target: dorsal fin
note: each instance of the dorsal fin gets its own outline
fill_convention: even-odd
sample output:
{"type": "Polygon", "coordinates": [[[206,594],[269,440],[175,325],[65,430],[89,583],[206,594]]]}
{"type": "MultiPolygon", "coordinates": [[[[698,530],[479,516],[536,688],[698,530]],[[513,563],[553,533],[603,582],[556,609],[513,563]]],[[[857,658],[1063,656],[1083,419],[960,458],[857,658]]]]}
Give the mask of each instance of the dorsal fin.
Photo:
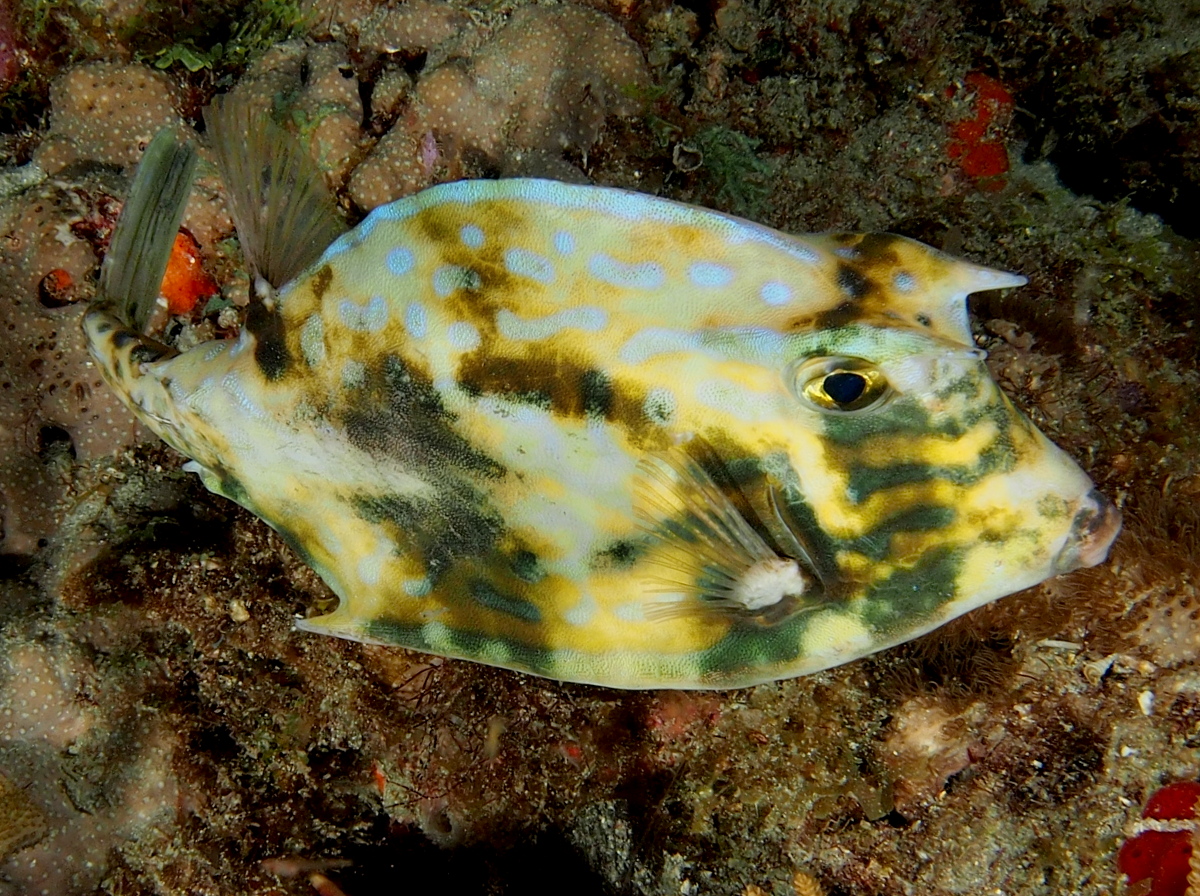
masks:
{"type": "Polygon", "coordinates": [[[250,270],[276,288],[291,280],[315,262],[324,250],[347,229],[320,172],[308,153],[293,136],[249,102],[245,92],[235,92],[214,98],[204,116],[230,204],[230,210],[250,270]]]}
{"type": "Polygon", "coordinates": [[[111,304],[117,319],[139,333],[143,332],[154,309],[191,188],[196,161],[196,151],[193,141],[182,139],[173,127],[160,130],[145,150],[101,268],[98,293],[102,302],[111,304]]]}

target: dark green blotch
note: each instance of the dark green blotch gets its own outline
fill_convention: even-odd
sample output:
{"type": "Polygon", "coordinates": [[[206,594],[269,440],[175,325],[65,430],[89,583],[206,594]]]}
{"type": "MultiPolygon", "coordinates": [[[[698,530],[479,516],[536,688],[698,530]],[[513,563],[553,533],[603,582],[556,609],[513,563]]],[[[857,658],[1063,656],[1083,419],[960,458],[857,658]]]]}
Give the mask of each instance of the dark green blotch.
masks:
{"type": "Polygon", "coordinates": [[[469,587],[470,597],[481,605],[489,609],[504,613],[527,622],[537,623],[541,622],[541,612],[536,606],[525,599],[500,593],[491,583],[484,580],[474,580],[469,587]]]}
{"type": "Polygon", "coordinates": [[[353,445],[369,453],[393,459],[405,468],[425,474],[430,481],[444,481],[449,473],[472,472],[491,479],[503,475],[504,468],[470,444],[453,429],[455,415],[446,410],[439,394],[427,378],[413,370],[398,357],[391,355],[367,369],[364,389],[347,405],[342,415],[342,426],[353,445]]]}
{"type": "Polygon", "coordinates": [[[720,686],[723,681],[748,669],[757,670],[794,661],[798,656],[804,633],[813,618],[813,614],[801,613],[774,626],[764,627],[750,620],[735,621],[728,634],[715,645],[700,655],[698,662],[703,678],[712,680],[714,686],[720,686]]]}
{"type": "MultiPolygon", "coordinates": [[[[552,397],[547,391],[532,389],[525,389],[501,393],[505,399],[539,408],[545,410],[552,410],[552,397]]],[[[486,393],[475,383],[463,381],[459,381],[458,386],[465,393],[473,398],[477,398],[482,396],[486,393]]]]}
{"type": "Polygon", "coordinates": [[[417,551],[424,561],[427,574],[435,583],[458,559],[485,556],[492,550],[502,528],[500,521],[473,503],[471,495],[456,495],[451,488],[436,501],[418,500],[398,495],[355,497],[354,505],[361,518],[372,524],[390,523],[397,552],[417,551]]]}
{"type": "Polygon", "coordinates": [[[436,651],[423,634],[421,626],[399,624],[388,620],[374,620],[364,623],[364,633],[367,638],[382,643],[406,647],[420,651],[457,656],[473,660],[481,660],[485,646],[499,642],[505,644],[511,657],[506,666],[526,671],[533,674],[551,676],[554,670],[553,655],[550,651],[531,647],[528,643],[507,638],[497,638],[485,636],[474,630],[453,628],[446,634],[450,643],[447,651],[440,643],[436,651]]]}
{"type": "Polygon", "coordinates": [[[917,463],[899,463],[884,467],[853,465],[848,469],[847,492],[856,504],[862,504],[871,498],[876,492],[904,485],[938,481],[947,481],[960,486],[974,483],[991,471],[994,465],[989,451],[985,451],[980,457],[978,464],[973,467],[959,466],[939,466],[917,463]]]}
{"type": "Polygon", "coordinates": [[[969,420],[948,419],[936,426],[926,411],[913,400],[898,399],[890,402],[877,410],[860,413],[830,413],[824,417],[824,431],[826,438],[836,445],[844,445],[852,450],[863,440],[877,436],[914,437],[937,435],[953,439],[961,438],[971,425],[969,420]]]}
{"type": "Polygon", "coordinates": [[[268,309],[263,302],[256,301],[251,303],[246,320],[246,328],[255,338],[254,358],[264,376],[270,381],[278,381],[286,374],[291,364],[291,357],[288,351],[283,319],[281,315],[268,309]]]}
{"type": "MultiPolygon", "coordinates": [[[[870,268],[882,266],[891,269],[899,265],[899,258],[895,248],[896,244],[902,239],[893,234],[884,232],[870,232],[859,237],[855,246],[857,259],[862,266],[870,268]]],[[[849,242],[854,240],[853,234],[849,242]]]]}
{"type": "Polygon", "coordinates": [[[815,328],[821,330],[844,328],[856,323],[862,315],[858,304],[852,300],[848,300],[818,315],[815,328]]]}
{"type": "Polygon", "coordinates": [[[617,540],[594,554],[591,564],[592,569],[615,568],[622,569],[631,567],[642,553],[642,549],[634,541],[624,540],[617,540]]]}
{"type": "Polygon", "coordinates": [[[232,473],[220,466],[213,471],[217,477],[222,495],[242,506],[247,506],[249,495],[242,483],[232,473]]]}
{"type": "Polygon", "coordinates": [[[914,532],[937,531],[950,525],[956,519],[956,511],[952,507],[931,504],[912,507],[886,519],[865,535],[841,542],[844,548],[862,554],[875,561],[883,560],[888,556],[891,540],[896,534],[914,532]]]}
{"type": "Polygon", "coordinates": [[[518,551],[512,556],[511,569],[514,575],[527,583],[535,584],[545,578],[546,573],[536,554],[531,551],[523,549],[518,551]]]}
{"type": "Polygon", "coordinates": [[[614,400],[613,386],[610,378],[605,372],[592,368],[584,371],[580,378],[580,392],[584,411],[586,415],[605,419],[611,413],[614,400]]]}
{"type": "Polygon", "coordinates": [[[961,570],[964,552],[960,547],[944,546],[927,550],[912,568],[898,570],[887,579],[874,585],[865,596],[863,614],[865,622],[877,632],[891,634],[914,628],[939,611],[942,606],[956,596],[958,576],[961,570]]]}
{"type": "Polygon", "coordinates": [[[966,375],[955,380],[945,388],[935,393],[938,398],[945,399],[957,394],[963,395],[969,398],[977,397],[981,390],[982,381],[979,375],[966,375]]]}
{"type": "Polygon", "coordinates": [[[323,298],[331,283],[332,279],[332,271],[329,264],[325,264],[316,273],[313,277],[312,284],[312,289],[314,297],[319,301],[323,298]]]}
{"type": "Polygon", "coordinates": [[[859,271],[845,264],[839,264],[836,275],[837,286],[853,300],[860,300],[870,292],[871,286],[870,280],[859,271]]]}
{"type": "Polygon", "coordinates": [[[427,378],[417,375],[399,356],[389,355],[384,358],[382,365],[382,375],[383,385],[389,405],[396,410],[408,413],[418,411],[432,418],[449,420],[453,417],[446,411],[440,395],[427,378]]]}
{"type": "Polygon", "coordinates": [[[415,530],[429,513],[428,506],[418,506],[415,502],[397,495],[357,497],[354,503],[360,517],[370,523],[377,524],[386,521],[394,523],[402,531],[415,530]]]}

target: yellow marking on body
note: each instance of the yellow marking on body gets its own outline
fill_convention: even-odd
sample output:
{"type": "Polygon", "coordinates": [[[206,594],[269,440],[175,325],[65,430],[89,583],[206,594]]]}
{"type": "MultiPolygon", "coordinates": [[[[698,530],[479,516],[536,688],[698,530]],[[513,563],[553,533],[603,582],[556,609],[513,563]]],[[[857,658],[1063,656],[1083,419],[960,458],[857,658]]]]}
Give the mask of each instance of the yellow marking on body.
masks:
{"type": "Polygon", "coordinates": [[[873,635],[864,623],[849,611],[821,611],[815,614],[804,634],[802,649],[807,652],[832,652],[843,655],[852,655],[862,651],[871,642],[873,635]]]}
{"type": "Polygon", "coordinates": [[[999,433],[994,422],[985,418],[958,438],[952,439],[940,434],[932,434],[908,439],[898,443],[896,439],[883,436],[866,439],[849,452],[857,463],[867,467],[886,468],[896,463],[899,448],[901,457],[932,466],[973,468],[985,450],[994,443],[999,433]]]}

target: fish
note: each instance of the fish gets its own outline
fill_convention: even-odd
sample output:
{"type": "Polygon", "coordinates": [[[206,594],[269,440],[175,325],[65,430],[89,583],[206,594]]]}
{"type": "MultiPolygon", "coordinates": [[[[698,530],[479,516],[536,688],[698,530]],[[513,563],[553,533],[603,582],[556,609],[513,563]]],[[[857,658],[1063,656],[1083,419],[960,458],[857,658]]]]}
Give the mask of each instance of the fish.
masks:
{"type": "Polygon", "coordinates": [[[174,134],[159,135],[146,151],[102,271],[100,296],[83,322],[91,353],[108,383],[214,492],[242,505],[273,528],[338,596],[333,611],[296,620],[296,629],[482,663],[560,680],[624,689],[733,689],[818,672],[912,640],[979,606],[1105,558],[1121,524],[1120,513],[1076,463],[1033,425],[994,382],[969,327],[968,294],[1024,286],[1025,278],[961,260],[903,236],[881,233],[791,235],[730,215],[633,191],[532,179],[466,180],[441,184],[375,209],[349,230],[301,147],[229,94],[205,115],[256,290],[240,334],[176,351],[143,332],[157,293],[158,257],[178,226],[196,148],[174,134]]]}

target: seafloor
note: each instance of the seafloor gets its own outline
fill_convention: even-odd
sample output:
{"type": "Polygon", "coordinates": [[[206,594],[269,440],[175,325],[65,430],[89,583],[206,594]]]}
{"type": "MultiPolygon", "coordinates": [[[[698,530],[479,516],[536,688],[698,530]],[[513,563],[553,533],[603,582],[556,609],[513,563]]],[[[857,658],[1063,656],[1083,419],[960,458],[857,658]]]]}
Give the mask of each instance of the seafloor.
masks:
{"type": "MultiPolygon", "coordinates": [[[[349,0],[288,1],[26,0],[0,13],[0,494],[4,515],[0,636],[0,893],[74,894],[489,893],[801,894],[1112,894],[1126,891],[1115,857],[1148,796],[1163,784],[1200,775],[1200,373],[1199,369],[1200,10],[1195,3],[854,0],[599,0],[583,5],[349,0]],[[974,330],[1001,385],[1124,509],[1126,528],[1107,563],[999,601],[918,641],[822,674],[735,692],[619,693],[295,632],[291,621],[331,595],[265,525],[179,470],[183,459],[134,426],[88,366],[77,325],[140,147],[165,123],[194,127],[209,97],[247,79],[290,115],[352,215],[429,183],[471,175],[536,174],[633,188],[734,212],[786,230],[891,230],[1029,278],[1027,288],[972,299],[974,330]]],[[[180,308],[165,338],[198,340],[236,328],[247,288],[216,180],[205,165],[185,223],[223,297],[180,308]]]]}

